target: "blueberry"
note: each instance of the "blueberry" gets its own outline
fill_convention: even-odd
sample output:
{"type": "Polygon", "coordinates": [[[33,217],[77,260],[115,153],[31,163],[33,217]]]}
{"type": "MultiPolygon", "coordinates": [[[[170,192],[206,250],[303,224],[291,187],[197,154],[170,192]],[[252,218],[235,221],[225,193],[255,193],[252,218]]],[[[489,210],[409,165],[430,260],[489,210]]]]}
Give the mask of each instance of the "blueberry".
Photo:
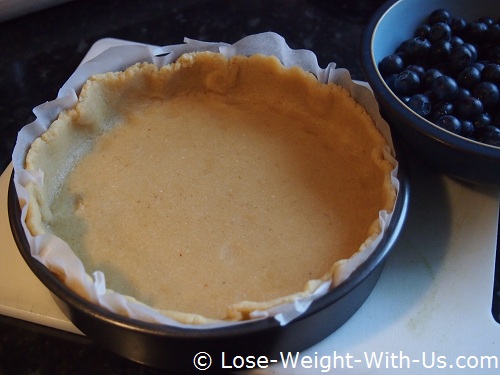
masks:
{"type": "Polygon", "coordinates": [[[428,33],[428,38],[432,44],[438,41],[449,41],[451,37],[452,31],[450,26],[447,23],[441,22],[440,22],[433,24],[428,33]]]}
{"type": "Polygon", "coordinates": [[[407,70],[414,71],[419,77],[421,80],[425,72],[425,70],[422,66],[414,64],[413,64],[411,65],[406,66],[405,70],[407,70]]]}
{"type": "Polygon", "coordinates": [[[444,75],[452,76],[457,73],[453,70],[448,62],[442,62],[440,63],[435,63],[432,67],[438,70],[444,75]]]}
{"type": "Polygon", "coordinates": [[[450,42],[452,45],[454,47],[458,45],[464,44],[464,43],[463,39],[456,35],[452,35],[451,39],[450,37],[450,42]]]}
{"type": "Polygon", "coordinates": [[[477,61],[478,57],[478,53],[477,49],[473,44],[469,43],[464,43],[463,46],[467,47],[471,53],[472,57],[472,61],[477,61]]]}
{"type": "Polygon", "coordinates": [[[488,126],[492,124],[492,119],[490,115],[488,113],[484,112],[474,119],[473,124],[474,128],[477,129],[488,126]]]}
{"type": "Polygon", "coordinates": [[[478,61],[475,62],[470,66],[475,67],[482,75],[482,72],[485,66],[485,63],[478,61]]]}
{"type": "Polygon", "coordinates": [[[393,84],[394,88],[394,92],[399,96],[404,95],[410,95],[416,92],[419,88],[420,84],[420,80],[418,76],[415,72],[408,70],[404,70],[396,76],[393,84]]]}
{"type": "Polygon", "coordinates": [[[418,114],[423,117],[427,117],[430,113],[432,108],[431,102],[428,96],[423,94],[416,94],[412,96],[411,96],[408,103],[409,108],[416,112],[418,114]]]}
{"type": "Polygon", "coordinates": [[[470,22],[467,27],[466,32],[467,37],[474,41],[481,41],[482,38],[485,38],[486,34],[488,28],[486,24],[482,22],[474,21],[475,22],[470,22]]]}
{"type": "Polygon", "coordinates": [[[458,85],[454,79],[445,75],[443,75],[436,78],[433,83],[432,88],[432,93],[434,98],[439,101],[452,101],[456,95],[458,91],[458,85]]]}
{"type": "Polygon", "coordinates": [[[492,63],[484,66],[484,68],[481,73],[481,76],[482,80],[487,81],[500,85],[500,65],[498,64],[492,63]]]}
{"type": "Polygon", "coordinates": [[[454,107],[452,103],[447,102],[443,102],[433,106],[432,112],[430,117],[431,121],[436,121],[441,117],[447,115],[453,115],[454,109],[454,107]]]}
{"type": "Polygon", "coordinates": [[[421,82],[421,88],[424,90],[430,90],[436,78],[443,75],[438,69],[429,69],[423,74],[421,82]]]}
{"type": "Polygon", "coordinates": [[[436,121],[436,125],[437,125],[451,132],[456,134],[460,134],[461,130],[461,123],[459,119],[454,116],[450,115],[446,115],[441,117],[436,121]]]}
{"type": "Polygon", "coordinates": [[[487,39],[492,43],[496,44],[500,43],[500,23],[492,25],[488,28],[487,35],[487,39]]]}
{"type": "Polygon", "coordinates": [[[415,37],[408,42],[407,51],[412,57],[418,60],[426,58],[429,53],[431,48],[431,44],[427,39],[419,37],[415,37]]]}
{"type": "Polygon", "coordinates": [[[394,53],[401,58],[405,64],[406,61],[410,61],[410,57],[408,53],[409,52],[404,51],[401,51],[394,53]]]}
{"type": "Polygon", "coordinates": [[[494,24],[495,23],[493,19],[493,18],[485,16],[486,17],[481,17],[477,20],[478,22],[486,24],[488,26],[490,26],[494,24]]]}
{"type": "Polygon", "coordinates": [[[478,99],[472,96],[467,97],[462,99],[457,102],[456,109],[456,114],[461,118],[468,120],[472,120],[478,116],[483,112],[483,107],[482,102],[478,99]]]}
{"type": "Polygon", "coordinates": [[[388,87],[393,91],[394,91],[394,82],[397,75],[398,74],[392,74],[386,77],[385,76],[385,81],[388,87]]]}
{"type": "Polygon", "coordinates": [[[469,137],[468,138],[472,136],[475,130],[474,124],[469,120],[460,119],[461,126],[461,130],[460,134],[465,137],[469,137]]]}
{"type": "Polygon", "coordinates": [[[462,100],[464,100],[468,97],[472,95],[471,94],[469,90],[463,87],[460,87],[459,85],[457,93],[454,99],[455,104],[456,103],[458,103],[462,100]]]}
{"type": "Polygon", "coordinates": [[[397,97],[404,103],[404,104],[408,106],[410,100],[410,96],[406,95],[401,95],[397,97]]]}
{"type": "Polygon", "coordinates": [[[428,23],[429,25],[433,25],[439,22],[443,22],[447,23],[451,20],[451,16],[450,12],[445,9],[440,8],[433,11],[429,14],[428,19],[428,23]]]}
{"type": "Polygon", "coordinates": [[[477,85],[481,80],[481,74],[479,70],[475,67],[471,66],[464,69],[457,75],[456,81],[459,86],[470,89],[477,85]]]}
{"type": "Polygon", "coordinates": [[[383,58],[380,62],[378,66],[379,70],[383,77],[396,73],[400,73],[403,69],[404,65],[403,59],[399,55],[393,54],[383,58]]]}
{"type": "Polygon", "coordinates": [[[467,26],[467,22],[464,18],[460,17],[453,17],[450,21],[450,26],[452,30],[452,33],[455,34],[459,35],[465,30],[467,26]]]}
{"type": "Polygon", "coordinates": [[[458,72],[462,70],[468,66],[473,62],[473,54],[467,46],[463,45],[459,45],[454,47],[450,55],[450,62],[452,69],[458,72]]]}
{"type": "Polygon", "coordinates": [[[499,100],[500,95],[498,87],[494,83],[483,81],[476,85],[471,92],[474,97],[478,99],[483,103],[483,107],[486,109],[494,108],[497,104],[499,100]]]}
{"type": "Polygon", "coordinates": [[[478,129],[474,132],[474,136],[478,141],[491,145],[498,147],[500,147],[500,129],[494,126],[488,126],[478,129]]]}
{"type": "Polygon", "coordinates": [[[430,26],[426,24],[422,24],[417,27],[414,34],[415,37],[427,38],[431,29],[431,27],[430,26]]]}
{"type": "Polygon", "coordinates": [[[453,48],[452,44],[448,41],[442,40],[440,40],[433,43],[430,50],[430,56],[431,60],[435,62],[439,62],[446,61],[451,54],[451,52],[453,48]]]}

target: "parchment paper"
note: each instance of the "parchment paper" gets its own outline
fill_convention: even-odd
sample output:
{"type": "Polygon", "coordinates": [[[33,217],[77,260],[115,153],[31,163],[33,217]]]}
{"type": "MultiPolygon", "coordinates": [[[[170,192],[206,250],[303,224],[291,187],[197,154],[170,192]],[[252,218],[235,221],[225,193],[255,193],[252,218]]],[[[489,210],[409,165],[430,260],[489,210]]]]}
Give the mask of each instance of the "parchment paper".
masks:
{"type": "MultiPolygon", "coordinates": [[[[319,67],[315,54],[308,50],[291,50],[283,38],[277,34],[269,32],[246,37],[232,45],[224,43],[211,43],[186,39],[184,44],[161,47],[154,47],[140,44],[133,44],[109,48],[93,59],[81,65],[61,88],[56,99],[37,106],[33,111],[37,119],[20,130],[13,154],[14,180],[22,210],[22,222],[34,257],[45,265],[57,266],[69,275],[69,280],[84,286],[88,299],[114,312],[125,314],[135,319],[176,326],[187,326],[200,329],[217,327],[234,324],[244,324],[245,322],[235,322],[217,321],[207,324],[183,324],[132,298],[107,289],[104,274],[98,270],[91,275],[87,274],[83,264],[64,241],[50,234],[33,237],[24,224],[27,208],[28,195],[24,187],[30,180],[40,184],[43,179],[43,172],[29,172],[24,169],[24,160],[31,143],[47,129],[61,111],[75,105],[80,89],[89,77],[95,74],[122,70],[140,61],[150,62],[160,66],[171,63],[185,53],[199,51],[219,52],[229,58],[235,55],[250,55],[258,53],[277,56],[285,66],[299,66],[315,75],[320,82],[333,82],[346,88],[358,103],[364,106],[389,144],[385,157],[393,162],[392,182],[395,188],[399,191],[399,182],[396,177],[397,169],[389,127],[381,117],[374,97],[369,89],[352,81],[349,72],[345,69],[338,69],[332,61],[326,68],[319,67]]],[[[313,300],[327,293],[330,288],[343,282],[373,251],[382,238],[391,218],[391,214],[381,210],[379,217],[382,233],[369,247],[363,248],[339,266],[340,271],[334,280],[321,284],[312,295],[265,311],[256,311],[250,315],[254,319],[261,319],[273,316],[281,325],[285,325],[306,311],[313,300]]]]}

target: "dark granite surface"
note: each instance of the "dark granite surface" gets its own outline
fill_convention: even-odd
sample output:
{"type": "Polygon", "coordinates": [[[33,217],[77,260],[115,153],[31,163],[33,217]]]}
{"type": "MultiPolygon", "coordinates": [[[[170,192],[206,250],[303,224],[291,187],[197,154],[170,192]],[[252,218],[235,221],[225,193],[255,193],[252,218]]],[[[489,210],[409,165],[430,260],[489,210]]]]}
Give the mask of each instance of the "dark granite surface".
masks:
{"type": "MultiPolygon", "coordinates": [[[[117,0],[77,0],[23,17],[0,23],[0,67],[0,167],[2,171],[9,164],[17,133],[23,125],[33,120],[32,107],[55,97],[59,88],[77,66],[93,43],[102,38],[112,37],[159,45],[182,43],[184,37],[210,41],[222,41],[232,43],[247,35],[267,31],[274,31],[284,36],[291,48],[305,48],[315,51],[322,68],[332,61],[350,70],[354,79],[363,79],[359,61],[359,43],[363,28],[372,12],[383,1],[379,0],[330,0],[253,0],[249,1],[231,0],[212,1],[208,0],[157,1],[117,0]]],[[[97,347],[86,339],[64,334],[0,316],[0,375],[21,374],[156,374],[161,372],[123,359],[97,347]]]]}

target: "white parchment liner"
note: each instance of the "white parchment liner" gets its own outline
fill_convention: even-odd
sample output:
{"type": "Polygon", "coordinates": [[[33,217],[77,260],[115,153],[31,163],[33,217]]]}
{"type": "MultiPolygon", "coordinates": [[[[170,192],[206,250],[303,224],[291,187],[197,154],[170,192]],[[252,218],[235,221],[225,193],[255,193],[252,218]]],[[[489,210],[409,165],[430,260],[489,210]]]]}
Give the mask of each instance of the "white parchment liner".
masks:
{"type": "MultiPolygon", "coordinates": [[[[27,211],[28,195],[24,187],[30,181],[41,183],[44,174],[25,171],[24,166],[25,156],[32,142],[46,130],[62,110],[75,106],[81,88],[88,78],[95,74],[122,70],[140,61],[150,62],[160,66],[173,62],[184,53],[199,51],[207,51],[218,52],[229,58],[235,55],[250,55],[258,53],[277,56],[286,67],[297,65],[314,74],[321,83],[333,82],[342,86],[348,90],[357,102],[363,106],[375,121],[377,127],[390,145],[385,157],[393,162],[392,181],[394,187],[399,191],[399,182],[396,177],[397,171],[397,163],[393,157],[393,145],[388,125],[380,116],[378,106],[371,91],[362,85],[353,82],[347,69],[335,69],[335,63],[331,63],[324,69],[319,67],[315,54],[308,50],[291,50],[283,38],[277,34],[269,32],[246,37],[232,45],[224,43],[211,43],[185,39],[185,44],[157,47],[135,44],[130,44],[109,48],[93,59],[81,65],[61,88],[56,99],[37,106],[33,111],[37,119],[20,130],[13,154],[14,182],[22,209],[21,219],[31,250],[32,256],[46,266],[51,265],[63,270],[71,280],[75,280],[84,286],[92,301],[112,311],[124,314],[136,319],[150,322],[201,329],[244,323],[220,321],[208,324],[194,325],[180,323],[164,315],[157,310],[129,297],[107,289],[104,274],[98,270],[91,276],[87,274],[82,263],[65,242],[53,235],[47,234],[33,237],[24,223],[27,211]]],[[[378,217],[383,232],[368,246],[363,247],[349,259],[340,264],[334,280],[324,283],[311,295],[291,303],[280,305],[265,311],[256,311],[250,315],[255,319],[261,319],[272,316],[283,326],[307,310],[313,300],[327,293],[331,286],[338,286],[373,252],[386,230],[392,215],[382,210],[378,217]]]]}

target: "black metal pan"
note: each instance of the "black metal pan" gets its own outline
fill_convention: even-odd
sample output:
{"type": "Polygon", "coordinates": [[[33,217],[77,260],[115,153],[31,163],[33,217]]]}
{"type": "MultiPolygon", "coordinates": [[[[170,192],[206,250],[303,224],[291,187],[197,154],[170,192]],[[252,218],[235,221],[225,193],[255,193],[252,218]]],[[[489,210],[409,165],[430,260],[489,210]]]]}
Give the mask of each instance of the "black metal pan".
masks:
{"type": "Polygon", "coordinates": [[[408,211],[409,193],[409,184],[404,166],[399,159],[398,178],[400,182],[400,188],[391,222],[382,240],[370,256],[346,281],[323,296],[314,301],[305,313],[283,327],[273,318],[264,319],[224,328],[206,329],[187,329],[143,322],[108,311],[80,297],[61,282],[43,265],[31,256],[30,249],[21,222],[21,212],[14,184],[12,178],[9,186],[8,197],[9,219],[15,241],[23,258],[34,273],[49,290],[57,304],[73,324],[97,344],[131,360],[155,367],[176,372],[199,372],[196,366],[205,367],[211,363],[210,370],[220,372],[232,364],[231,358],[252,356],[256,359],[260,356],[265,356],[270,360],[280,360],[280,353],[295,352],[305,350],[328,336],[345,323],[359,308],[371,293],[382,271],[384,262],[394,245],[402,229],[408,211]]]}

